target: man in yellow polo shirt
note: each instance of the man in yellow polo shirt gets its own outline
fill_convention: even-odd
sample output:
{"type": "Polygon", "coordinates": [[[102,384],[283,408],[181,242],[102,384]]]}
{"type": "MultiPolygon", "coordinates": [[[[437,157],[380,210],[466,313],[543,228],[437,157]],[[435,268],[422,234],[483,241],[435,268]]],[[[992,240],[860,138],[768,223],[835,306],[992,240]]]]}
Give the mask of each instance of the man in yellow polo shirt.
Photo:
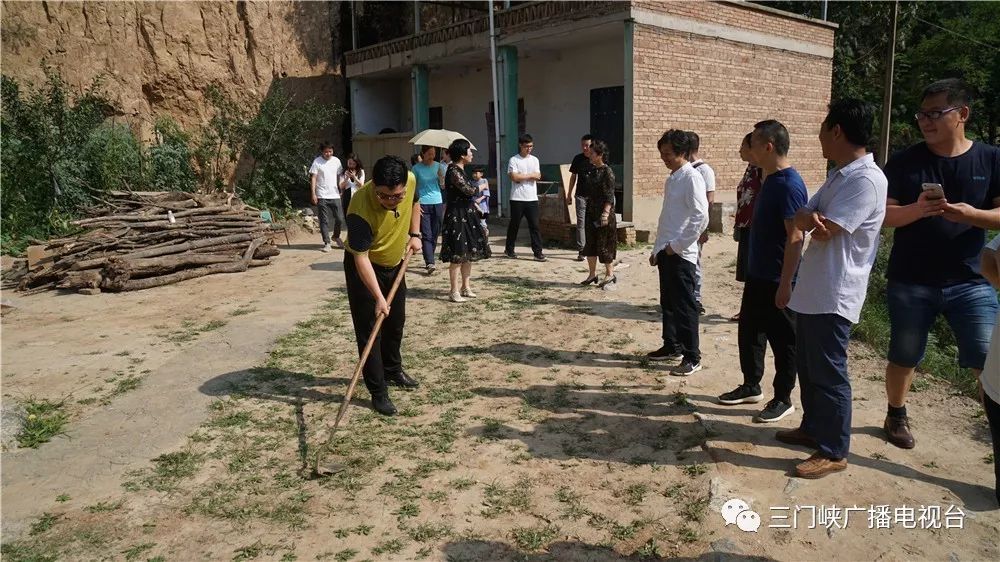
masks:
{"type": "Polygon", "coordinates": [[[406,280],[401,283],[391,303],[385,299],[401,266],[405,251],[409,249],[416,253],[421,252],[420,206],[416,197],[416,179],[402,160],[394,156],[385,156],[376,162],[372,171],[372,179],[352,196],[346,218],[347,234],[344,266],[349,304],[360,354],[365,346],[379,314],[387,315],[363,369],[364,380],[372,399],[373,409],[382,415],[393,416],[397,411],[389,397],[387,383],[410,389],[419,385],[403,371],[400,348],[405,320],[406,280]]]}

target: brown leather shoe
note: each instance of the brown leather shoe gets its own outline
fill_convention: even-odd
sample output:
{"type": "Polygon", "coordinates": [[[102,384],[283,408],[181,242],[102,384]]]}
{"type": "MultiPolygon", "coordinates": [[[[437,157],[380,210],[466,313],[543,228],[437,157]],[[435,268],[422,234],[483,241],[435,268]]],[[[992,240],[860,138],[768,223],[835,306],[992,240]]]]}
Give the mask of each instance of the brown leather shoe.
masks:
{"type": "Polygon", "coordinates": [[[886,433],[887,439],[890,443],[900,448],[907,449],[913,449],[915,446],[915,441],[910,431],[907,417],[903,417],[887,416],[883,426],[886,433]]]}
{"type": "Polygon", "coordinates": [[[833,473],[842,471],[846,469],[848,464],[846,459],[834,460],[828,458],[817,452],[811,456],[805,461],[796,466],[795,472],[798,477],[809,479],[818,479],[833,473]]]}
{"type": "Polygon", "coordinates": [[[784,443],[789,444],[803,446],[815,449],[818,448],[817,442],[811,437],[800,427],[790,430],[784,430],[776,432],[776,439],[784,443]]]}

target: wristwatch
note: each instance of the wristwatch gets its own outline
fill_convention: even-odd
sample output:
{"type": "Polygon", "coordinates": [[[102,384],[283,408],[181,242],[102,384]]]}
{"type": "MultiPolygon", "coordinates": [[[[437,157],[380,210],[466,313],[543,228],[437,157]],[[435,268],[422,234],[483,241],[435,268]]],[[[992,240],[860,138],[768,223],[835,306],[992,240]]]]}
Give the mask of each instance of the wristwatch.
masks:
{"type": "Polygon", "coordinates": [[[420,233],[416,233],[410,232],[409,235],[409,237],[414,238],[420,238],[422,235],[420,233]]]}

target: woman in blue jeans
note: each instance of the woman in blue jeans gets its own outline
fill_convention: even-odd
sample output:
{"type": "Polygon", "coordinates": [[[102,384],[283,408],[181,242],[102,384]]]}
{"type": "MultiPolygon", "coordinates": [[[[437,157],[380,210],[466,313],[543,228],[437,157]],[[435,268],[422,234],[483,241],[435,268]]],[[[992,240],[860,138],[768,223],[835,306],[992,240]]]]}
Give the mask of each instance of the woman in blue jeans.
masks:
{"type": "Polygon", "coordinates": [[[435,160],[436,148],[432,146],[421,146],[420,162],[412,166],[412,170],[417,180],[417,193],[421,209],[420,229],[422,241],[422,251],[426,270],[428,275],[433,274],[435,270],[435,257],[436,243],[441,230],[445,207],[443,199],[440,166],[435,160]]]}

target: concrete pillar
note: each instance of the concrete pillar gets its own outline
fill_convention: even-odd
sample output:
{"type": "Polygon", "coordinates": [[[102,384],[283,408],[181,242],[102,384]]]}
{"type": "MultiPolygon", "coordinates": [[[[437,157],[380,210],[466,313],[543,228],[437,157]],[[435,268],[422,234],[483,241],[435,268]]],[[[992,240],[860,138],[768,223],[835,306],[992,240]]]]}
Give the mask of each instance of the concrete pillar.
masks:
{"type": "MultiPolygon", "coordinates": [[[[502,165],[502,170],[506,171],[506,163],[512,156],[518,152],[518,67],[517,48],[512,46],[499,46],[497,55],[498,66],[500,125],[501,154],[497,155],[502,165]]],[[[511,181],[504,171],[503,177],[498,179],[502,182],[502,195],[500,203],[503,207],[505,216],[509,213],[509,200],[511,188],[511,181]]]]}
{"type": "Polygon", "coordinates": [[[413,100],[413,132],[420,132],[429,127],[429,72],[426,66],[422,65],[413,65],[411,72],[411,88],[413,100]]]}
{"type": "Polygon", "coordinates": [[[634,20],[626,20],[624,35],[624,127],[623,141],[624,145],[623,158],[623,200],[622,215],[624,221],[633,221],[634,183],[634,147],[634,116],[633,112],[634,104],[633,64],[634,44],[634,20]]]}

